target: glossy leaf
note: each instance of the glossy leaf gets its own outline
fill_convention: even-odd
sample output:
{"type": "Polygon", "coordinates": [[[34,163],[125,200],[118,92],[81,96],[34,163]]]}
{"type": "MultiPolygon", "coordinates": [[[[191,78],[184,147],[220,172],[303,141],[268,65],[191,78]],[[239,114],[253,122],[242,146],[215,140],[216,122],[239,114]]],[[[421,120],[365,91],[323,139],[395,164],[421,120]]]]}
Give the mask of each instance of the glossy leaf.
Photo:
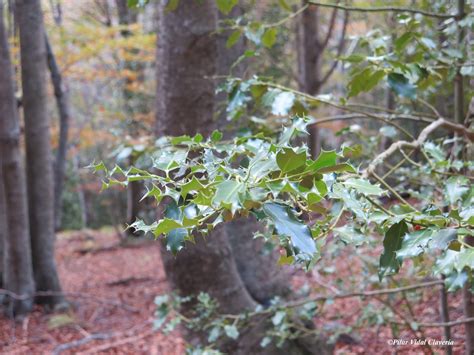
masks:
{"type": "Polygon", "coordinates": [[[384,240],[383,242],[384,250],[380,258],[379,269],[379,278],[382,279],[386,275],[397,273],[401,265],[400,261],[397,258],[397,251],[401,248],[404,235],[408,232],[408,228],[406,223],[403,221],[394,224],[389,228],[385,234],[384,240]]]}
{"type": "Polygon", "coordinates": [[[296,254],[303,254],[307,257],[312,257],[317,252],[316,245],[311,235],[309,228],[296,217],[293,212],[288,206],[276,203],[266,203],[263,207],[264,212],[272,221],[275,226],[276,231],[279,235],[290,237],[292,245],[295,248],[296,254]]]}

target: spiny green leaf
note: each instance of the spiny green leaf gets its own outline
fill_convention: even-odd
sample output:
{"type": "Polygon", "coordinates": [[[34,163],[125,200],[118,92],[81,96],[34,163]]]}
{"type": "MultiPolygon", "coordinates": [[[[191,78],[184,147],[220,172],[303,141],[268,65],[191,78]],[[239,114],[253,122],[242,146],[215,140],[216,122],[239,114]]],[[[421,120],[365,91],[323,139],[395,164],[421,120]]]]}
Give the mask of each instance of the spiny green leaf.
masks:
{"type": "MultiPolygon", "coordinates": [[[[166,249],[171,252],[175,255],[183,248],[185,244],[185,240],[188,235],[187,229],[183,228],[174,228],[171,224],[165,228],[173,228],[167,232],[163,232],[166,236],[166,249]]],[[[171,220],[176,221],[176,226],[181,226],[180,222],[182,218],[182,213],[179,207],[175,201],[173,201],[167,205],[164,214],[167,219],[171,220]]],[[[157,233],[155,229],[155,235],[157,233]]],[[[161,228],[164,229],[164,227],[161,228]]]]}
{"type": "Polygon", "coordinates": [[[445,189],[448,202],[452,205],[458,201],[462,199],[463,195],[469,191],[469,182],[467,178],[461,177],[450,177],[446,182],[445,189]]]}
{"type": "Polygon", "coordinates": [[[455,264],[456,269],[460,272],[464,270],[464,268],[468,268],[469,269],[474,270],[474,248],[471,248],[463,247],[460,251],[458,255],[456,265],[455,264]]]}
{"type": "Polygon", "coordinates": [[[336,165],[338,154],[334,151],[326,151],[322,150],[317,158],[314,162],[310,164],[306,170],[310,171],[314,171],[316,172],[321,169],[329,167],[332,167],[336,165]]]}
{"type": "Polygon", "coordinates": [[[387,231],[383,242],[384,250],[380,258],[379,273],[379,278],[382,279],[384,275],[397,273],[401,265],[400,261],[397,258],[396,252],[401,248],[403,237],[408,231],[408,227],[404,220],[399,222],[392,225],[387,231]]]}
{"type": "Polygon", "coordinates": [[[379,196],[383,194],[385,192],[377,185],[373,185],[368,181],[361,178],[351,178],[343,182],[345,186],[353,188],[360,193],[367,195],[375,195],[379,196]]]}
{"type": "Polygon", "coordinates": [[[158,222],[158,224],[155,230],[154,231],[155,236],[158,236],[162,234],[167,234],[174,229],[182,227],[181,223],[180,223],[173,219],[168,218],[164,218],[158,222]]]}
{"type": "Polygon", "coordinates": [[[310,229],[295,216],[292,210],[288,206],[276,203],[270,202],[264,204],[263,209],[264,212],[272,221],[278,234],[289,237],[297,255],[301,255],[306,258],[312,258],[317,251],[315,243],[311,235],[310,229]]]}
{"type": "Polygon", "coordinates": [[[190,180],[186,183],[182,185],[181,186],[181,196],[184,197],[190,192],[193,191],[199,191],[204,188],[204,186],[194,175],[191,180],[190,180]]]}
{"type": "Polygon", "coordinates": [[[400,249],[396,252],[398,257],[402,259],[418,256],[422,253],[427,249],[429,244],[432,239],[432,230],[423,230],[421,231],[416,231],[412,233],[407,233],[403,238],[402,244],[400,249]]]}
{"type": "Polygon", "coordinates": [[[306,151],[297,152],[291,148],[285,148],[278,153],[276,157],[277,164],[280,169],[283,173],[288,173],[300,168],[304,166],[306,162],[306,151]]]}
{"type": "Polygon", "coordinates": [[[394,43],[395,49],[398,51],[402,51],[410,41],[411,40],[413,39],[414,35],[412,32],[406,32],[401,36],[396,39],[394,43]]]}
{"type": "Polygon", "coordinates": [[[368,238],[363,234],[351,227],[346,225],[346,226],[339,227],[334,229],[334,233],[344,242],[351,245],[358,246],[368,242],[368,238]]]}
{"type": "Polygon", "coordinates": [[[220,183],[216,185],[216,192],[213,199],[213,204],[217,206],[230,206],[233,212],[239,208],[240,202],[239,195],[245,192],[245,184],[241,182],[234,180],[227,180],[220,183]]]}

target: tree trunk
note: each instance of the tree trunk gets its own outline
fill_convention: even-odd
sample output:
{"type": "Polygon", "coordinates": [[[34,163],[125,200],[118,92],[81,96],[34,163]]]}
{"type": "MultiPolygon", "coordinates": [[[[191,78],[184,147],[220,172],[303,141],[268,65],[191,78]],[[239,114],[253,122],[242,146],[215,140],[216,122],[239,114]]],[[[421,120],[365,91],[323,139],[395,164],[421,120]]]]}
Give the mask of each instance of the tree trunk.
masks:
{"type": "MultiPolygon", "coordinates": [[[[277,250],[270,251],[264,248],[264,244],[262,239],[255,240],[252,235],[259,230],[259,225],[255,218],[242,218],[225,224],[226,232],[230,241],[239,274],[252,298],[262,304],[266,304],[276,296],[284,297],[289,295],[289,280],[288,275],[277,263],[279,255],[277,250]]],[[[245,42],[242,37],[229,49],[226,45],[228,33],[224,33],[217,36],[218,53],[217,58],[217,76],[226,76],[230,74],[231,67],[245,50],[245,42]]],[[[226,118],[226,108],[227,98],[224,93],[219,93],[215,99],[218,105],[218,117],[217,126],[219,130],[224,131],[225,138],[232,138],[235,134],[235,128],[228,129],[229,123],[226,118]]],[[[219,21],[241,16],[243,12],[241,6],[235,6],[227,16],[219,12],[219,21]]],[[[245,66],[241,64],[233,68],[232,75],[243,78],[245,66]]]]}
{"type": "MultiPolygon", "coordinates": [[[[217,36],[211,34],[216,30],[217,15],[213,0],[207,0],[199,2],[180,3],[176,10],[167,12],[162,1],[159,6],[157,65],[157,108],[156,135],[192,135],[198,132],[207,137],[217,125],[214,119],[215,82],[210,78],[215,75],[217,69],[218,53],[217,36]]],[[[227,236],[227,228],[221,225],[209,234],[207,241],[198,236],[195,244],[189,243],[175,258],[162,247],[162,256],[166,272],[171,285],[183,296],[197,295],[201,292],[207,292],[219,302],[221,312],[235,314],[254,309],[258,304],[247,289],[245,280],[240,276],[235,251],[242,252],[254,244],[239,245],[237,238],[234,240],[237,247],[233,248],[227,236]]],[[[262,349],[259,344],[268,326],[267,320],[259,320],[256,325],[243,330],[237,341],[227,342],[220,347],[225,353],[238,354],[309,354],[308,344],[297,341],[287,342],[281,349],[272,346],[262,349]]],[[[327,353],[325,347],[318,340],[311,343],[309,347],[316,345],[314,352],[320,354],[327,353]]],[[[204,343],[206,338],[201,334],[186,333],[188,340],[193,343],[200,339],[204,343]]],[[[193,304],[185,304],[184,314],[192,312],[193,304]]],[[[267,290],[269,294],[277,290],[267,290]]],[[[244,235],[250,235],[245,230],[244,235]]],[[[254,250],[251,257],[256,254],[254,250]]]]}
{"type": "MultiPolygon", "coordinates": [[[[214,105],[214,82],[206,78],[215,74],[217,53],[216,37],[210,34],[215,30],[217,17],[214,5],[212,0],[206,0],[200,4],[193,2],[185,5],[181,3],[176,10],[169,12],[165,10],[165,6],[161,1],[159,7],[159,16],[157,60],[157,109],[156,132],[157,136],[170,135],[194,134],[198,132],[208,136],[215,125],[213,121],[214,105]]],[[[225,229],[221,227],[211,233],[208,244],[199,238],[195,245],[189,245],[175,258],[166,251],[162,253],[166,271],[172,285],[185,295],[197,295],[200,291],[208,292],[219,301],[223,312],[237,313],[243,310],[254,308],[256,304],[249,295],[238,274],[229,242],[225,234],[225,229]]]]}
{"type": "MultiPolygon", "coordinates": [[[[166,12],[164,4],[160,3],[159,14],[157,65],[158,85],[157,90],[158,104],[156,130],[158,136],[169,135],[193,134],[200,130],[203,135],[209,135],[215,125],[212,118],[214,111],[214,81],[203,79],[215,75],[217,52],[216,37],[210,34],[215,30],[217,17],[214,5],[212,0],[207,0],[200,4],[193,2],[185,5],[180,4],[174,12],[166,12]]],[[[229,241],[225,232],[225,228],[221,225],[212,232],[208,238],[208,243],[198,237],[196,244],[189,243],[175,258],[163,248],[162,255],[166,272],[171,285],[182,295],[197,295],[201,292],[207,292],[219,302],[221,312],[234,314],[255,308],[257,304],[247,291],[239,275],[229,241]]],[[[206,338],[203,334],[187,334],[187,339],[194,344],[199,340],[204,343],[206,338]]],[[[242,350],[238,344],[233,344],[232,353],[251,353],[248,345],[242,350]]],[[[192,305],[188,304],[185,313],[192,312],[192,305]]]]}
{"type": "MultiPolygon", "coordinates": [[[[3,261],[6,256],[4,253],[4,247],[5,241],[7,237],[7,230],[6,211],[6,207],[4,195],[3,178],[3,172],[1,167],[2,165],[2,158],[0,154],[0,214],[0,226],[6,226],[0,228],[0,288],[3,288],[3,275],[4,265],[3,261]]],[[[3,295],[0,294],[0,304],[3,304],[2,299],[3,301],[3,295]]]]}
{"type": "MultiPolygon", "coordinates": [[[[318,35],[320,25],[318,15],[318,8],[315,6],[310,6],[307,10],[302,13],[297,32],[297,46],[298,68],[299,89],[303,92],[313,95],[317,95],[321,87],[321,78],[322,50],[318,35]]],[[[312,125],[310,129],[309,146],[311,154],[314,157],[318,155],[321,149],[321,139],[317,125],[312,125]]],[[[304,0],[303,4],[307,2],[304,0]]]]}
{"type": "MultiPolygon", "coordinates": [[[[30,233],[34,275],[37,290],[60,292],[61,288],[57,274],[54,253],[54,178],[52,166],[52,156],[50,144],[49,119],[47,111],[47,90],[46,83],[47,57],[42,13],[40,0],[17,0],[16,8],[20,31],[21,71],[22,80],[27,166],[28,197],[29,207],[30,233]]],[[[62,302],[64,297],[58,296],[43,297],[38,301],[53,306],[62,302]]]]}
{"type": "Polygon", "coordinates": [[[63,81],[62,76],[47,36],[45,33],[48,66],[51,76],[51,80],[53,85],[59,117],[59,137],[56,157],[54,177],[54,203],[55,229],[59,230],[61,226],[62,206],[62,194],[64,183],[67,159],[68,141],[68,135],[71,113],[68,89],[66,85],[63,81]]]}
{"type": "Polygon", "coordinates": [[[291,294],[289,276],[288,271],[278,265],[278,250],[266,249],[262,238],[254,239],[253,234],[261,228],[255,218],[252,217],[248,218],[242,218],[225,224],[226,232],[229,238],[239,274],[252,298],[263,305],[269,305],[270,300],[277,296],[286,298],[291,294]]]}
{"type": "MultiPolygon", "coordinates": [[[[3,5],[0,4],[0,118],[0,213],[3,244],[3,287],[8,290],[17,294],[31,296],[34,291],[34,286],[29,235],[29,227],[26,188],[26,184],[23,167],[21,162],[20,143],[20,132],[16,100],[14,94],[13,70],[11,64],[7,37],[3,22],[3,5]]],[[[7,312],[13,316],[22,316],[31,309],[33,298],[22,300],[7,300],[7,312]]]]}

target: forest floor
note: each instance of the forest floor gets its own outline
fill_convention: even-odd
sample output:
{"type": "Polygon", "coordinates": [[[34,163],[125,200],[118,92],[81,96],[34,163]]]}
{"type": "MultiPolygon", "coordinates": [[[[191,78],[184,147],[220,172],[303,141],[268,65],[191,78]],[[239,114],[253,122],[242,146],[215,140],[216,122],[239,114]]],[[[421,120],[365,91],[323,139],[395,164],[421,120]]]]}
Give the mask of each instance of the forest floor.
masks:
{"type": "MultiPolygon", "coordinates": [[[[0,317],[0,354],[143,354],[184,355],[184,343],[177,331],[167,336],[153,331],[154,299],[157,295],[166,293],[168,289],[160,258],[158,243],[150,242],[129,247],[117,247],[118,239],[113,231],[86,231],[60,233],[57,243],[57,260],[64,291],[72,304],[71,310],[64,313],[47,313],[39,307],[19,324],[0,317]]],[[[427,347],[410,345],[395,347],[388,344],[389,340],[394,338],[393,328],[385,325],[374,326],[348,330],[339,340],[336,347],[336,354],[394,354],[396,349],[401,354],[442,353],[442,347],[427,347]]],[[[349,254],[338,256],[337,263],[331,262],[335,269],[326,273],[294,271],[292,283],[296,290],[307,284],[311,286],[316,294],[330,294],[338,291],[335,286],[356,275],[364,276],[360,264],[349,254]]],[[[363,300],[354,297],[327,302],[316,323],[328,331],[341,330],[343,334],[345,327],[354,326],[371,307],[380,307],[380,300],[363,300]]],[[[438,301],[439,293],[437,286],[418,292],[420,297],[412,306],[413,315],[426,322],[440,322],[438,301]]],[[[426,328],[422,334],[399,327],[396,339],[442,339],[442,328],[426,328]]],[[[452,327],[452,339],[454,343],[454,354],[463,353],[463,326],[452,327]]],[[[450,296],[450,307],[451,321],[462,317],[460,296],[450,296]]],[[[394,300],[393,309],[403,310],[403,300],[394,300]]]]}

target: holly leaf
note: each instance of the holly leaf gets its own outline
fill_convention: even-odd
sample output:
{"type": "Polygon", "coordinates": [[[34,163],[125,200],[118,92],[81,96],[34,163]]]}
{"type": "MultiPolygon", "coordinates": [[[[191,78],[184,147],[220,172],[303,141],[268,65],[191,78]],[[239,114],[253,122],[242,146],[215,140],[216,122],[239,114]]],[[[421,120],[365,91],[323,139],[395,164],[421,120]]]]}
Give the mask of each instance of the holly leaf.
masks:
{"type": "Polygon", "coordinates": [[[389,228],[385,234],[384,240],[383,242],[384,250],[380,258],[379,267],[379,279],[382,280],[383,276],[397,273],[401,265],[401,261],[397,259],[397,255],[396,252],[400,249],[402,245],[403,237],[408,231],[408,226],[403,220],[399,222],[394,224],[389,228]]]}
{"type": "MultiPolygon", "coordinates": [[[[171,252],[175,255],[183,248],[185,244],[185,240],[188,235],[186,228],[174,228],[166,234],[166,249],[171,252]]],[[[176,221],[177,225],[181,226],[181,224],[177,222],[182,220],[182,213],[175,201],[168,204],[165,210],[164,214],[169,220],[176,221]]]]}
{"type": "Polygon", "coordinates": [[[289,206],[272,202],[264,203],[263,210],[265,214],[274,224],[276,231],[279,235],[290,237],[291,243],[295,250],[295,254],[303,255],[305,259],[312,258],[317,251],[315,242],[312,238],[310,229],[296,217],[289,206]]]}
{"type": "Polygon", "coordinates": [[[455,204],[458,200],[462,199],[463,195],[469,191],[468,182],[467,178],[461,177],[450,177],[446,182],[445,188],[446,192],[447,199],[451,205],[455,204]]]}
{"type": "Polygon", "coordinates": [[[414,257],[419,255],[424,252],[428,248],[430,243],[432,239],[432,230],[423,230],[421,231],[417,231],[412,233],[408,233],[404,236],[401,248],[397,252],[397,257],[402,259],[414,257]]]}
{"type": "Polygon", "coordinates": [[[377,85],[386,74],[384,70],[378,70],[374,71],[372,68],[368,67],[353,76],[351,80],[348,85],[349,91],[348,96],[351,97],[356,96],[360,93],[369,91],[377,85]]]}
{"type": "Polygon", "coordinates": [[[359,178],[351,178],[342,183],[346,186],[354,188],[357,192],[367,195],[375,195],[379,196],[383,194],[385,190],[381,189],[378,185],[372,185],[369,181],[359,178]]]}
{"type": "Polygon", "coordinates": [[[245,185],[241,182],[233,180],[227,180],[219,183],[216,187],[216,192],[213,199],[213,204],[219,206],[223,205],[223,206],[231,208],[232,212],[236,211],[240,205],[239,194],[245,193],[245,185]]]}
{"type": "Polygon", "coordinates": [[[285,148],[279,152],[276,157],[277,164],[280,169],[283,173],[288,173],[304,166],[306,162],[306,151],[297,152],[293,149],[289,148],[285,148]]]}
{"type": "Polygon", "coordinates": [[[336,152],[334,151],[325,151],[323,149],[315,161],[308,166],[307,170],[316,172],[321,169],[331,167],[336,165],[337,157],[338,157],[336,152]]]}

